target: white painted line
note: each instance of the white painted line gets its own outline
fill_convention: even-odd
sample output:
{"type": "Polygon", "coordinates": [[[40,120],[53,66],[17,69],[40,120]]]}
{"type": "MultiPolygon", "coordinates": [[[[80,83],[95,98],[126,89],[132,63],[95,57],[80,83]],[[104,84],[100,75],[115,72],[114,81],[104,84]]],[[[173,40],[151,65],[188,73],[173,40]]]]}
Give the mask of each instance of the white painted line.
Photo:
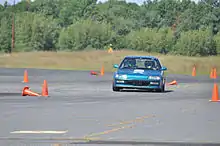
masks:
{"type": "Polygon", "coordinates": [[[69,132],[67,131],[14,131],[9,133],[16,134],[61,134],[69,132]]]}

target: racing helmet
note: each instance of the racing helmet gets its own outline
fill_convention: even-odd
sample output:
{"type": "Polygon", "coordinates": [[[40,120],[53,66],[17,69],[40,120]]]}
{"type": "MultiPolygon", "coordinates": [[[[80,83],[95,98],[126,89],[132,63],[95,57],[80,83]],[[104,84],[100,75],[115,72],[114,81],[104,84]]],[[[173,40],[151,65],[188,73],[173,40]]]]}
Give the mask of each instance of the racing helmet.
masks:
{"type": "Polygon", "coordinates": [[[136,65],[136,60],[134,59],[127,59],[125,65],[126,63],[126,66],[132,67],[136,65]]]}
{"type": "Polygon", "coordinates": [[[146,60],[144,64],[146,68],[152,68],[154,66],[154,62],[150,60],[147,60],[147,62],[146,60]]]}

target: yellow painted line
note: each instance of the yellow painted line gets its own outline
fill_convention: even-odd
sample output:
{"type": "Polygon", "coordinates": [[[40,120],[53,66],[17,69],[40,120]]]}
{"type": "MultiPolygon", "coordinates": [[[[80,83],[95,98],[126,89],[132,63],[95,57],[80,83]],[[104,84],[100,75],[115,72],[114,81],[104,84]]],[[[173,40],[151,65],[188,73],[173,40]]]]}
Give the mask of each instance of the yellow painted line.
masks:
{"type": "Polygon", "coordinates": [[[134,123],[143,122],[144,120],[144,119],[152,117],[154,117],[154,115],[150,115],[152,116],[145,116],[139,117],[133,120],[125,121],[119,122],[121,123],[106,125],[109,127],[117,126],[122,125],[134,123]]]}
{"type": "Polygon", "coordinates": [[[155,117],[155,115],[148,115],[140,117],[139,117],[133,120],[125,121],[123,121],[119,123],[115,124],[107,125],[109,127],[123,125],[130,124],[134,124],[132,125],[123,126],[116,128],[115,128],[101,132],[89,134],[85,135],[87,136],[82,137],[87,140],[91,140],[92,137],[97,136],[105,135],[110,133],[118,131],[124,129],[131,128],[135,127],[135,122],[143,122],[145,118],[155,117]]]}
{"type": "Polygon", "coordinates": [[[51,146],[61,146],[61,144],[54,144],[51,146]]]}
{"type": "Polygon", "coordinates": [[[96,140],[101,140],[101,138],[99,137],[83,137],[85,138],[81,138],[87,141],[96,140]]]}
{"type": "Polygon", "coordinates": [[[61,134],[69,132],[67,131],[14,131],[9,133],[16,134],[61,134]]]}
{"type": "Polygon", "coordinates": [[[87,139],[91,137],[103,135],[118,131],[124,129],[128,128],[132,128],[135,126],[133,125],[129,126],[125,126],[121,127],[108,130],[102,132],[94,133],[90,134],[86,136],[83,137],[86,139],[87,139]]]}

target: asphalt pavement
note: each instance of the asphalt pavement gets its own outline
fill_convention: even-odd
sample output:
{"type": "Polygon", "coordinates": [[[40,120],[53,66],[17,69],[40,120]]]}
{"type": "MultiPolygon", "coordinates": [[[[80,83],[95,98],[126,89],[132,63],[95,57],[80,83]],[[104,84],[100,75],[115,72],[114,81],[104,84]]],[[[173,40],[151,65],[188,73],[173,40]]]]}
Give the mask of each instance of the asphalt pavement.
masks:
{"type": "MultiPolygon", "coordinates": [[[[28,69],[29,83],[22,83],[23,79],[24,69],[5,69],[1,68],[0,74],[0,144],[17,146],[18,145],[32,145],[38,142],[45,142],[38,145],[46,144],[46,142],[55,143],[80,143],[86,145],[94,145],[139,144],[143,145],[149,143],[154,144],[158,143],[163,144],[167,142],[204,143],[220,143],[220,129],[219,125],[220,121],[218,114],[220,107],[219,103],[215,103],[209,102],[212,96],[213,85],[214,81],[207,76],[193,77],[185,75],[168,75],[167,82],[174,80],[178,81],[178,85],[170,86],[166,86],[166,93],[146,92],[135,92],[131,91],[121,92],[113,92],[111,87],[112,81],[112,73],[107,73],[103,76],[91,76],[89,71],[68,71],[28,69]],[[27,85],[35,92],[41,93],[43,80],[47,80],[49,91],[49,97],[39,97],[21,96],[22,88],[27,85]],[[87,140],[94,140],[89,142],[87,140]]],[[[219,79],[214,82],[220,83],[219,79]]]]}

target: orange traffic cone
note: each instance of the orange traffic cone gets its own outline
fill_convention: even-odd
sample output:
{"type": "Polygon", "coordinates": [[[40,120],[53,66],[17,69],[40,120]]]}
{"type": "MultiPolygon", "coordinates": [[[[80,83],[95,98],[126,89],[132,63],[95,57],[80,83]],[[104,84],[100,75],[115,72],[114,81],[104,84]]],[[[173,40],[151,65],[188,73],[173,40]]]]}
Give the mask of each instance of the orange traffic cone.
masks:
{"type": "Polygon", "coordinates": [[[102,66],[100,73],[101,76],[105,75],[104,74],[104,66],[102,66]]]}
{"type": "Polygon", "coordinates": [[[194,65],[192,72],[192,76],[196,76],[196,66],[194,65]]]}
{"type": "Polygon", "coordinates": [[[210,74],[210,78],[212,79],[216,79],[217,77],[217,71],[215,67],[213,67],[210,74]]]}
{"type": "Polygon", "coordinates": [[[98,75],[98,73],[94,71],[91,71],[90,74],[93,75],[98,75]]]}
{"type": "Polygon", "coordinates": [[[24,76],[23,83],[28,83],[29,82],[28,75],[28,73],[26,69],[24,72],[24,76]]]}
{"type": "Polygon", "coordinates": [[[44,96],[48,97],[48,88],[47,81],[45,79],[43,84],[42,91],[42,96],[44,96]]]}
{"type": "Polygon", "coordinates": [[[168,85],[177,85],[177,81],[175,80],[173,81],[168,83],[168,85]]]}
{"type": "Polygon", "coordinates": [[[28,86],[26,86],[23,88],[22,95],[23,96],[41,96],[41,95],[30,90],[28,86]]]}
{"type": "Polygon", "coordinates": [[[213,79],[216,79],[217,77],[217,69],[215,67],[213,70],[213,79]]]}
{"type": "Polygon", "coordinates": [[[218,90],[218,86],[215,82],[214,85],[212,96],[212,100],[210,100],[208,101],[215,102],[219,102],[220,100],[219,99],[218,90]]]}

